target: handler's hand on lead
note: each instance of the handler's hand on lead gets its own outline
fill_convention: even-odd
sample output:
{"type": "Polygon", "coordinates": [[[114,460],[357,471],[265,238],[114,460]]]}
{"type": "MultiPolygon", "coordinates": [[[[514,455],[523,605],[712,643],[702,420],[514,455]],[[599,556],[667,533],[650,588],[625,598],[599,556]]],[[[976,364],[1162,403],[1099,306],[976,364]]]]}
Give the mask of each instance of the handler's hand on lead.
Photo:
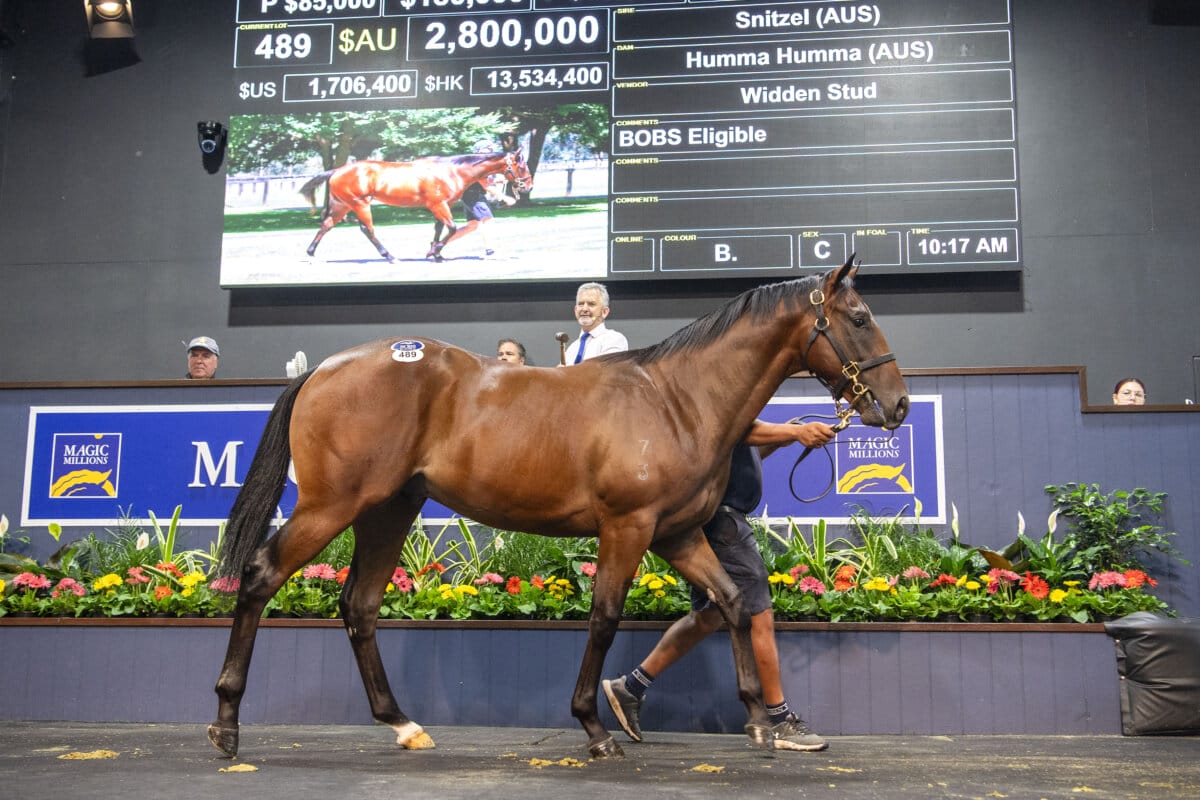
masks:
{"type": "Polygon", "coordinates": [[[810,422],[798,426],[796,437],[799,442],[807,447],[816,447],[825,445],[835,438],[836,433],[832,427],[824,423],[818,422],[810,422]]]}

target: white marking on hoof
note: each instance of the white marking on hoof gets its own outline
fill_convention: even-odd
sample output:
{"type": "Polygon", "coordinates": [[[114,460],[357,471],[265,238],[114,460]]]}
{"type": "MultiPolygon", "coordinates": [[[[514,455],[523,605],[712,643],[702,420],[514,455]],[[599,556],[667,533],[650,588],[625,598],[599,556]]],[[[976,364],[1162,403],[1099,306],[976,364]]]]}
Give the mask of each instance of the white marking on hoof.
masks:
{"type": "Polygon", "coordinates": [[[435,745],[431,737],[426,734],[421,726],[414,722],[410,721],[402,725],[395,725],[391,726],[397,733],[396,743],[402,748],[414,750],[427,749],[432,749],[435,745]]]}

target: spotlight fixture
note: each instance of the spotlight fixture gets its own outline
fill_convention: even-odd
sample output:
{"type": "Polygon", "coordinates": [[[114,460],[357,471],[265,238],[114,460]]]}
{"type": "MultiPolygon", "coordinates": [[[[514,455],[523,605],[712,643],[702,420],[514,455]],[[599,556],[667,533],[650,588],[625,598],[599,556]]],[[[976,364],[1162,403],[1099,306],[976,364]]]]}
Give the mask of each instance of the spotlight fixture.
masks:
{"type": "Polygon", "coordinates": [[[132,16],[132,0],[83,0],[89,28],[89,34],[92,39],[131,39],[134,35],[132,16]]]}

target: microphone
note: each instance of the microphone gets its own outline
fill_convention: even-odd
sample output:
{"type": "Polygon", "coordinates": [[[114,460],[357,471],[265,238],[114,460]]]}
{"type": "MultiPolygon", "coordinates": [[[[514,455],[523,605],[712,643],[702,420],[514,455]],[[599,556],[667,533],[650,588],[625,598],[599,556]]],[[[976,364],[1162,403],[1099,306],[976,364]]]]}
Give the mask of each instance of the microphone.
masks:
{"type": "Polygon", "coordinates": [[[557,332],[554,337],[560,345],[560,365],[565,365],[565,354],[568,342],[569,342],[569,335],[564,332],[557,332]]]}
{"type": "Polygon", "coordinates": [[[285,363],[285,375],[290,378],[296,378],[308,371],[308,367],[306,355],[303,351],[297,351],[294,358],[285,363]]]}

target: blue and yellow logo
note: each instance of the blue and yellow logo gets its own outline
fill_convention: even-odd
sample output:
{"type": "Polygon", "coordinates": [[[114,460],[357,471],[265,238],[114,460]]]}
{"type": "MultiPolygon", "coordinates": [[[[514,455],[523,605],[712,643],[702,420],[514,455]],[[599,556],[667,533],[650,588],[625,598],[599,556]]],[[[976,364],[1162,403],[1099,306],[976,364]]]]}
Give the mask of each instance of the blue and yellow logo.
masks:
{"type": "Polygon", "coordinates": [[[839,447],[837,490],[838,494],[911,494],[915,492],[911,477],[913,473],[912,427],[904,426],[894,431],[877,431],[854,425],[844,438],[847,444],[844,451],[839,447]]]}
{"type": "Polygon", "coordinates": [[[53,451],[49,493],[51,498],[94,498],[101,497],[114,498],[118,496],[121,445],[122,433],[75,433],[69,434],[55,434],[53,438],[53,451]]]}

